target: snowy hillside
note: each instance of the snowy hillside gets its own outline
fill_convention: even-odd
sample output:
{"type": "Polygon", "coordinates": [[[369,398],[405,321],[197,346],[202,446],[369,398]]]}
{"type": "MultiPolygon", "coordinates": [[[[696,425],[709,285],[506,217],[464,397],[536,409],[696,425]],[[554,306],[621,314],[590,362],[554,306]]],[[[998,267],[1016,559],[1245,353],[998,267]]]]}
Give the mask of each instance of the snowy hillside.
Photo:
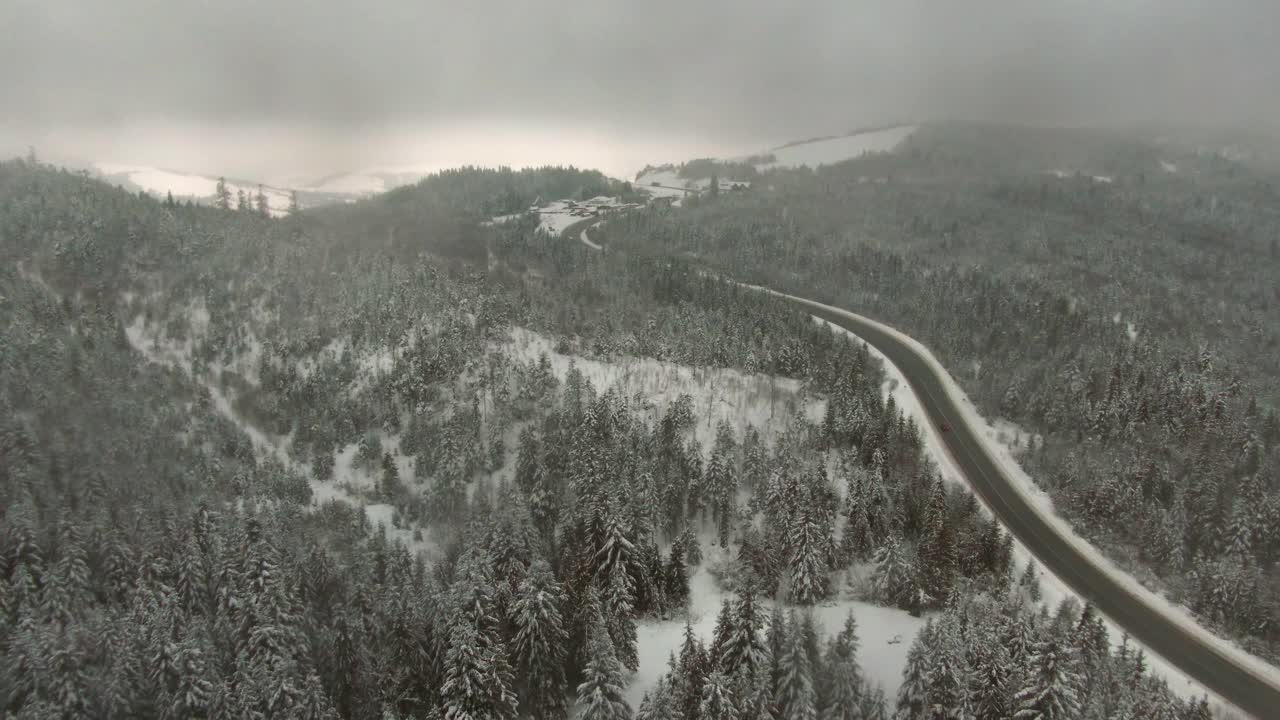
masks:
{"type": "Polygon", "coordinates": [[[890,128],[856,133],[845,136],[793,144],[769,151],[776,159],[769,163],[757,165],[760,170],[780,167],[791,168],[803,166],[814,167],[836,163],[858,157],[867,153],[891,151],[917,130],[917,125],[903,125],[890,128]]]}
{"type": "MultiPolygon", "coordinates": [[[[161,198],[170,193],[177,201],[190,199],[205,205],[212,205],[215,200],[217,178],[144,166],[104,163],[94,163],[94,169],[106,180],[131,190],[140,190],[161,198]]],[[[278,217],[287,213],[290,202],[290,191],[263,185],[263,191],[267,198],[271,214],[278,217]]],[[[226,185],[234,198],[241,191],[250,196],[255,196],[259,187],[256,183],[228,180],[226,185]]]]}
{"type": "Polygon", "coordinates": [[[418,182],[429,175],[447,168],[441,165],[392,165],[370,167],[359,170],[331,175],[303,185],[301,189],[314,193],[345,195],[356,197],[366,197],[418,182]]]}

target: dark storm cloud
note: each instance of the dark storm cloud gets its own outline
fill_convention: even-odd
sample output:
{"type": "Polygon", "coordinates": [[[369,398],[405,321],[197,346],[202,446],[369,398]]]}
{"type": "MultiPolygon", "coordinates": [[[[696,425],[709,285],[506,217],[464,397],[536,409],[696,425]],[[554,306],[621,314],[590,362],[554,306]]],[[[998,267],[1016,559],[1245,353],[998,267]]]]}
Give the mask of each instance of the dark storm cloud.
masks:
{"type": "Polygon", "coordinates": [[[1273,0],[1029,2],[1025,0],[766,2],[760,0],[673,2],[557,2],[396,0],[344,3],[291,0],[196,2],[177,0],[0,0],[1,133],[75,143],[76,133],[99,138],[141,127],[185,128],[200,134],[249,127],[260,137],[286,132],[300,149],[308,136],[329,141],[409,128],[425,131],[478,124],[589,127],[621,141],[633,134],[747,148],[884,121],[954,117],[1049,124],[1100,124],[1150,121],[1274,126],[1280,118],[1280,12],[1273,0]]]}

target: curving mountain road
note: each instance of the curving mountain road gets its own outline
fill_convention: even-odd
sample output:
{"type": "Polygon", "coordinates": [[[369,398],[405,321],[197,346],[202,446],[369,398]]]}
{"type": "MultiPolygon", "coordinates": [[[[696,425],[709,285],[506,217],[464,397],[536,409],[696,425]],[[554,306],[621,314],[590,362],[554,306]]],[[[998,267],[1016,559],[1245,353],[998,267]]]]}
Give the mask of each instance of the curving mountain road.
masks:
{"type": "MultiPolygon", "coordinates": [[[[769,293],[805,308],[807,312],[849,330],[878,349],[902,372],[931,420],[940,429],[945,422],[952,430],[937,434],[968,483],[1000,521],[1042,564],[1081,597],[1089,600],[1106,617],[1138,641],[1227,702],[1257,718],[1280,717],[1280,687],[1261,661],[1226,647],[1224,642],[1190,620],[1178,617],[1131,585],[1132,581],[1089,557],[1041,512],[990,455],[976,428],[971,427],[941,375],[943,368],[892,328],[851,312],[770,289],[738,283],[744,287],[769,293]]],[[[585,230],[594,223],[584,222],[567,227],[562,236],[568,239],[575,235],[588,246],[600,248],[585,237],[585,230]]]]}
{"type": "Polygon", "coordinates": [[[973,489],[1012,534],[1045,566],[1080,596],[1088,599],[1109,619],[1154,652],[1237,708],[1258,717],[1280,717],[1280,686],[1250,665],[1257,662],[1225,649],[1205,630],[1175,616],[1127,584],[1115,571],[1099,566],[1048,521],[992,458],[975,428],[971,427],[932,362],[891,330],[869,319],[816,302],[757,287],[804,307],[806,311],[848,330],[874,346],[902,371],[934,425],[950,424],[951,430],[938,435],[973,489]]]}

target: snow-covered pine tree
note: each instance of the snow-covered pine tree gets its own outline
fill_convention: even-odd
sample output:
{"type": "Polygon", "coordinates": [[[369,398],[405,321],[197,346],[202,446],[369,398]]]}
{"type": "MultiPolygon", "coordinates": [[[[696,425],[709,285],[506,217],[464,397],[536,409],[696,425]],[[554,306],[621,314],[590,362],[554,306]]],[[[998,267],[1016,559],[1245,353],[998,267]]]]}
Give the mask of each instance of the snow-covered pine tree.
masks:
{"type": "Polygon", "coordinates": [[[769,653],[764,636],[764,616],[756,601],[754,594],[748,591],[743,593],[733,608],[733,619],[731,625],[731,633],[725,642],[719,658],[720,667],[729,675],[745,674],[750,677],[761,677],[768,669],[769,653]]]}
{"type": "Polygon", "coordinates": [[[665,674],[658,677],[653,688],[647,691],[636,713],[635,720],[678,720],[674,696],[665,674]]]}
{"type": "Polygon", "coordinates": [[[806,508],[801,511],[795,521],[788,539],[791,550],[789,595],[792,601],[804,605],[812,604],[825,597],[828,578],[827,573],[828,565],[824,560],[824,550],[829,534],[824,534],[814,514],[806,508]]]}
{"type": "Polygon", "coordinates": [[[625,698],[625,684],[622,665],[617,658],[603,619],[597,615],[588,631],[588,660],[583,672],[583,680],[577,687],[578,717],[584,720],[631,720],[633,713],[625,698]]]}
{"type": "Polygon", "coordinates": [[[452,612],[448,620],[445,655],[445,672],[440,692],[445,720],[469,720],[515,718],[518,706],[518,699],[513,689],[514,674],[509,664],[507,650],[498,629],[498,620],[494,614],[493,583],[487,559],[481,550],[473,548],[458,561],[457,578],[450,589],[452,612]]]}
{"type": "Polygon", "coordinates": [[[926,593],[937,603],[944,603],[949,594],[953,576],[956,571],[956,562],[953,535],[946,516],[945,491],[940,475],[935,480],[927,508],[918,554],[921,583],[926,593]]]}
{"type": "Polygon", "coordinates": [[[676,708],[683,718],[696,720],[701,701],[703,685],[711,671],[711,662],[703,645],[693,631],[691,624],[686,621],[685,636],[673,675],[672,691],[676,704],[676,708]]]}
{"type": "Polygon", "coordinates": [[[873,587],[877,596],[881,601],[912,612],[919,609],[923,593],[916,580],[916,569],[897,538],[891,536],[875,555],[876,568],[873,577],[873,587]]]}
{"type": "Polygon", "coordinates": [[[259,215],[265,218],[270,216],[270,207],[262,185],[258,185],[257,191],[255,197],[255,207],[259,215]]]}
{"type": "Polygon", "coordinates": [[[219,177],[216,185],[215,194],[215,206],[219,209],[226,210],[230,210],[231,206],[231,194],[224,177],[219,177]]]}
{"type": "Polygon", "coordinates": [[[815,670],[815,687],[821,717],[852,718],[856,716],[862,682],[861,669],[857,660],[858,640],[855,617],[849,611],[841,631],[829,641],[825,655],[815,670]]]}
{"type": "Polygon", "coordinates": [[[817,716],[815,702],[816,701],[808,652],[805,645],[804,633],[800,631],[800,623],[794,616],[788,624],[790,631],[783,654],[779,663],[780,677],[775,687],[775,706],[781,717],[790,720],[815,720],[817,716]]]}
{"type": "Polygon", "coordinates": [[[1018,720],[1064,720],[1078,717],[1079,678],[1074,668],[1075,660],[1069,647],[1057,638],[1050,637],[1038,643],[1029,659],[1030,672],[1027,677],[1027,683],[1015,695],[1016,710],[1014,716],[1018,720]]]}
{"type": "Polygon", "coordinates": [[[511,610],[515,635],[512,649],[524,680],[523,708],[534,720],[557,720],[566,716],[563,660],[565,643],[567,639],[560,607],[563,589],[556,581],[545,561],[537,560],[530,568],[519,588],[511,610]]]}
{"type": "Polygon", "coordinates": [[[1041,597],[1041,587],[1034,559],[1029,558],[1024,571],[1019,580],[1019,586],[1025,588],[1030,598],[1033,602],[1038,602],[1041,597]]]}
{"type": "Polygon", "coordinates": [[[711,672],[703,686],[698,715],[700,720],[738,720],[740,713],[734,691],[734,685],[730,677],[717,668],[711,672]]]}
{"type": "Polygon", "coordinates": [[[633,616],[634,594],[626,566],[622,564],[616,564],[610,572],[602,599],[606,618],[606,624],[618,658],[627,669],[633,671],[638,670],[637,639],[637,627],[633,616]]]}
{"type": "Polygon", "coordinates": [[[928,683],[931,670],[931,664],[926,645],[934,632],[932,618],[918,635],[908,652],[907,663],[903,671],[903,680],[897,696],[897,717],[905,720],[909,720],[922,717],[929,700],[928,695],[928,683]]]}

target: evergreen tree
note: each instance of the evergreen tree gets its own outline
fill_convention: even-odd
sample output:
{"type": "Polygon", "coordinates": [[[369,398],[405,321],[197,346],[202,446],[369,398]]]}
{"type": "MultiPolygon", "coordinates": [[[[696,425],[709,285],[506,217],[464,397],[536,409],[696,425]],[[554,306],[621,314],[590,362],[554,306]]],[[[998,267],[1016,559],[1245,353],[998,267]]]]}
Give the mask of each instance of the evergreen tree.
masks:
{"type": "Polygon", "coordinates": [[[583,681],[577,688],[578,705],[581,709],[579,717],[585,720],[631,720],[632,711],[625,698],[625,685],[622,666],[616,656],[602,618],[597,615],[588,634],[589,653],[583,681]]]}
{"type": "Polygon", "coordinates": [[[1074,660],[1069,648],[1056,639],[1050,638],[1037,644],[1029,659],[1030,671],[1025,685],[1014,695],[1017,708],[1014,717],[1020,720],[1058,720],[1078,717],[1079,680],[1073,668],[1074,660]]]}
{"type": "Polygon", "coordinates": [[[719,658],[720,667],[730,676],[745,674],[751,677],[762,677],[767,670],[769,662],[769,651],[764,638],[764,615],[757,605],[754,593],[744,592],[735,605],[731,628],[719,658]]]}
{"type": "Polygon", "coordinates": [[[1036,569],[1036,565],[1034,559],[1028,559],[1024,572],[1019,580],[1019,586],[1025,588],[1030,598],[1033,602],[1038,602],[1041,597],[1041,590],[1040,583],[1036,569]]]}
{"type": "Polygon", "coordinates": [[[511,610],[515,636],[513,647],[518,667],[524,679],[525,695],[523,704],[530,717],[540,720],[555,720],[566,716],[563,664],[564,649],[567,638],[560,609],[562,589],[552,575],[545,561],[538,560],[531,567],[521,584],[511,610]]]}
{"type": "Polygon", "coordinates": [[[257,189],[255,200],[255,206],[257,211],[260,216],[265,218],[270,217],[270,209],[267,197],[264,192],[263,187],[260,183],[257,189]]]}
{"type": "Polygon", "coordinates": [[[657,680],[653,688],[646,692],[636,715],[636,720],[678,720],[675,703],[666,675],[661,675],[657,680]]]}
{"type": "Polygon", "coordinates": [[[685,636],[673,675],[672,690],[677,710],[685,720],[697,720],[702,698],[702,688],[712,668],[706,650],[693,632],[691,625],[686,621],[685,636]]]}
{"type": "Polygon", "coordinates": [[[827,564],[823,559],[825,545],[829,535],[823,532],[812,512],[806,509],[798,517],[788,542],[792,552],[790,564],[790,598],[797,603],[805,605],[812,604],[825,597],[827,582],[827,564]]]}
{"type": "Polygon", "coordinates": [[[817,666],[815,687],[821,718],[856,718],[860,716],[861,690],[863,683],[860,666],[857,660],[858,641],[856,621],[851,611],[846,617],[842,630],[830,641],[825,656],[817,666]]]}
{"type": "Polygon", "coordinates": [[[297,215],[300,211],[300,208],[298,194],[296,190],[290,190],[290,197],[288,209],[288,215],[292,217],[297,215]]]}
{"type": "Polygon", "coordinates": [[[699,707],[699,717],[703,720],[738,720],[740,713],[735,699],[733,684],[729,676],[720,670],[715,670],[708,677],[702,689],[702,695],[699,707]]]}
{"type": "Polygon", "coordinates": [[[782,717],[791,720],[816,720],[815,695],[810,664],[803,633],[798,631],[798,623],[793,617],[789,625],[793,628],[779,663],[779,667],[781,675],[775,689],[775,706],[782,717]]]}
{"type": "Polygon", "coordinates": [[[906,665],[903,672],[903,681],[899,689],[897,700],[897,711],[899,719],[921,718],[929,702],[928,685],[931,669],[924,645],[928,636],[932,634],[932,620],[930,620],[913,643],[908,653],[906,665]]]}
{"type": "Polygon", "coordinates": [[[222,210],[231,210],[231,193],[226,183],[225,178],[219,177],[216,187],[215,194],[215,207],[222,210]]]}
{"type": "Polygon", "coordinates": [[[619,564],[614,566],[609,576],[609,581],[604,593],[604,606],[606,610],[608,631],[619,659],[625,667],[633,672],[638,669],[637,640],[637,629],[632,610],[634,603],[634,593],[629,575],[623,565],[619,564]]]}

